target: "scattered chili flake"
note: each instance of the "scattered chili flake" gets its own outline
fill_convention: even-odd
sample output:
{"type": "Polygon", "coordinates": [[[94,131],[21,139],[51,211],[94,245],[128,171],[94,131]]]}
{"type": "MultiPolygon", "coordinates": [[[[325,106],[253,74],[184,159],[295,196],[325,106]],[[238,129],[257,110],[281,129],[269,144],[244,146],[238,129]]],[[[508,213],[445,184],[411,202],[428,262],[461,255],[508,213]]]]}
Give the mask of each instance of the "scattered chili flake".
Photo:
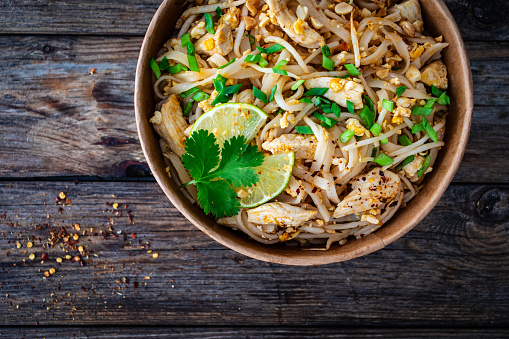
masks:
{"type": "Polygon", "coordinates": [[[133,289],[139,288],[138,287],[139,285],[137,281],[134,281],[133,284],[133,289]]]}
{"type": "Polygon", "coordinates": [[[78,256],[75,256],[74,259],[75,261],[79,261],[82,259],[78,256]]]}
{"type": "Polygon", "coordinates": [[[66,198],[66,196],[64,192],[60,192],[58,197],[62,200],[66,198]]]}
{"type": "Polygon", "coordinates": [[[135,239],[136,239],[136,237],[135,233],[132,233],[132,238],[135,239]]]}
{"type": "Polygon", "coordinates": [[[95,74],[96,70],[95,68],[91,68],[90,74],[92,75],[95,74]]]}
{"type": "Polygon", "coordinates": [[[147,276],[143,278],[146,280],[150,280],[150,276],[147,276]]]}
{"type": "Polygon", "coordinates": [[[73,237],[73,238],[76,242],[79,238],[79,235],[78,234],[74,234],[73,237]]]}
{"type": "Polygon", "coordinates": [[[45,277],[49,277],[50,276],[50,272],[49,271],[45,271],[44,274],[45,277]]]}
{"type": "Polygon", "coordinates": [[[16,242],[16,246],[18,249],[22,247],[20,246],[22,246],[20,242],[16,242]]]}
{"type": "Polygon", "coordinates": [[[78,249],[78,250],[80,253],[84,252],[84,250],[83,246],[79,246],[78,249]]]}
{"type": "Polygon", "coordinates": [[[43,255],[42,253],[42,258],[43,260],[47,260],[48,258],[47,254],[45,252],[43,255]]]}

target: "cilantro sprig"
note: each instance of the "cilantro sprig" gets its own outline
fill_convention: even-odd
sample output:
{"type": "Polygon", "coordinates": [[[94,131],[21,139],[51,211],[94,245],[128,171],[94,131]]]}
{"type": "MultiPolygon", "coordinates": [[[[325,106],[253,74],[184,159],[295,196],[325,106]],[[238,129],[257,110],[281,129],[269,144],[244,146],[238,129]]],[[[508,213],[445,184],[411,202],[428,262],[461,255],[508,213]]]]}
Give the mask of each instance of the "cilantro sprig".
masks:
{"type": "Polygon", "coordinates": [[[186,142],[185,149],[186,153],[182,155],[182,161],[193,180],[183,185],[195,184],[198,191],[199,205],[207,214],[211,213],[217,217],[232,216],[238,213],[241,208],[234,187],[249,187],[255,184],[259,179],[254,167],[261,166],[264,157],[257,147],[246,144],[245,136],[235,136],[225,141],[221,150],[214,135],[205,130],[199,130],[192,133],[186,142]]]}

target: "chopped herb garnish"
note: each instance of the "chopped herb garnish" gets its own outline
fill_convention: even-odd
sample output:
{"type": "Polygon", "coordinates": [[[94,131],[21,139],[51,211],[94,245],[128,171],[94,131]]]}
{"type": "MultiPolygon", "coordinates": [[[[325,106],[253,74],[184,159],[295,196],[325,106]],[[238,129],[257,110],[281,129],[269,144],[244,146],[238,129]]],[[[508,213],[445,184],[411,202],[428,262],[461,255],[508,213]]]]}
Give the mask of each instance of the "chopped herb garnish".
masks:
{"type": "Polygon", "coordinates": [[[400,135],[399,137],[398,135],[398,140],[400,144],[404,146],[408,146],[412,144],[413,143],[409,140],[408,136],[404,135],[400,135]]]}
{"type": "Polygon", "coordinates": [[[350,73],[347,72],[347,74],[343,76],[339,76],[338,78],[345,79],[350,77],[351,76],[350,73]]]}
{"type": "Polygon", "coordinates": [[[191,110],[193,106],[193,102],[187,102],[185,106],[183,111],[183,115],[187,117],[190,115],[191,110]]]}
{"type": "Polygon", "coordinates": [[[234,62],[235,62],[236,58],[234,58],[227,63],[221,66],[220,66],[216,68],[220,69],[224,68],[228,66],[234,62]]]}
{"type": "Polygon", "coordinates": [[[330,105],[322,104],[321,107],[324,113],[332,113],[332,109],[330,105]]]}
{"type": "Polygon", "coordinates": [[[255,37],[249,34],[246,34],[246,35],[249,39],[249,41],[250,45],[254,45],[255,43],[255,37]]]}
{"type": "Polygon", "coordinates": [[[382,103],[382,107],[386,109],[387,111],[392,112],[393,112],[394,102],[384,99],[383,99],[382,103]]]}
{"type": "Polygon", "coordinates": [[[356,76],[361,75],[361,74],[357,68],[352,64],[346,64],[344,65],[347,70],[350,74],[351,75],[356,76]]]}
{"type": "Polygon", "coordinates": [[[178,73],[182,71],[186,71],[188,70],[187,67],[182,64],[179,63],[175,65],[169,67],[169,73],[173,75],[174,74],[178,73]]]}
{"type": "Polygon", "coordinates": [[[378,150],[377,147],[375,147],[372,149],[371,156],[372,157],[374,158],[377,154],[378,150]]]}
{"type": "Polygon", "coordinates": [[[161,71],[158,64],[157,63],[153,57],[150,62],[150,66],[153,71],[158,79],[159,79],[161,75],[161,71]]]}
{"type": "Polygon", "coordinates": [[[435,103],[438,100],[436,99],[432,99],[428,100],[424,107],[427,108],[432,108],[435,103]]]}
{"type": "Polygon", "coordinates": [[[332,112],[335,116],[339,118],[341,113],[341,111],[338,105],[334,102],[332,102],[331,107],[332,112]]]}
{"type": "Polygon", "coordinates": [[[190,70],[196,72],[200,72],[200,71],[197,60],[195,54],[195,49],[193,44],[192,43],[188,43],[187,46],[187,56],[190,70]]]}
{"type": "Polygon", "coordinates": [[[297,90],[305,81],[306,80],[301,79],[299,80],[293,85],[292,85],[291,89],[293,90],[297,90]]]}
{"type": "Polygon", "coordinates": [[[247,55],[244,61],[248,63],[258,63],[261,57],[260,53],[255,55],[247,55]]]}
{"type": "Polygon", "coordinates": [[[267,98],[266,94],[257,88],[253,86],[253,95],[264,103],[267,104],[267,98]]]}
{"type": "Polygon", "coordinates": [[[216,78],[212,80],[214,85],[215,90],[219,93],[223,90],[224,86],[224,83],[216,78]]]}
{"type": "Polygon", "coordinates": [[[199,91],[195,93],[192,98],[193,100],[199,102],[205,100],[209,98],[209,95],[201,91],[199,91]]]}
{"type": "Polygon", "coordinates": [[[443,92],[439,89],[433,85],[431,87],[432,94],[437,97],[440,97],[441,96],[443,92]]]}
{"type": "Polygon", "coordinates": [[[379,124],[375,123],[373,123],[373,124],[370,129],[370,130],[375,136],[379,136],[382,130],[382,128],[379,124]]]}
{"type": "Polygon", "coordinates": [[[211,14],[205,12],[204,17],[206,25],[206,30],[211,34],[215,34],[213,22],[211,14]]]}
{"type": "Polygon", "coordinates": [[[336,124],[338,123],[338,121],[334,119],[331,119],[317,112],[315,112],[314,115],[317,119],[321,120],[323,123],[321,124],[323,127],[330,128],[336,124]]]}
{"type": "Polygon", "coordinates": [[[191,42],[189,33],[187,33],[181,36],[181,41],[182,47],[185,47],[191,42]]]}
{"type": "Polygon", "coordinates": [[[331,71],[335,70],[334,69],[334,61],[331,59],[330,58],[331,53],[329,48],[326,44],[325,46],[322,46],[322,66],[327,69],[331,71]]]}
{"type": "Polygon", "coordinates": [[[447,96],[445,91],[444,91],[437,100],[440,105],[450,105],[450,100],[449,96],[447,96]]]}
{"type": "Polygon", "coordinates": [[[204,130],[199,130],[192,133],[186,140],[185,147],[186,152],[182,156],[182,161],[193,180],[184,185],[196,184],[199,205],[207,214],[211,213],[217,217],[237,215],[241,207],[234,187],[250,187],[260,180],[254,168],[263,164],[264,156],[258,150],[257,146],[248,145],[244,136],[235,136],[225,142],[220,149],[214,134],[204,130]]]}
{"type": "Polygon", "coordinates": [[[289,73],[285,70],[274,68],[272,68],[273,72],[279,74],[287,76],[288,74],[289,73]]]}
{"type": "Polygon", "coordinates": [[[262,53],[269,54],[281,51],[281,50],[285,49],[285,47],[277,43],[267,48],[263,48],[258,46],[256,48],[262,53]]]}
{"type": "Polygon", "coordinates": [[[260,58],[258,64],[261,65],[259,66],[263,68],[267,66],[268,64],[268,63],[264,58],[260,56],[260,58]]]}
{"type": "Polygon", "coordinates": [[[318,107],[318,106],[326,104],[325,105],[331,104],[329,103],[331,102],[326,99],[322,97],[316,96],[318,97],[315,97],[314,105],[318,107]]]}
{"type": "Polygon", "coordinates": [[[306,96],[314,96],[323,95],[330,89],[328,88],[311,88],[303,95],[306,96]]]}
{"type": "Polygon", "coordinates": [[[388,142],[388,138],[383,138],[385,139],[380,140],[380,143],[383,144],[387,144],[388,142]]]}
{"type": "Polygon", "coordinates": [[[218,5],[215,10],[216,13],[218,17],[218,20],[223,14],[223,13],[220,7],[218,5]]]}
{"type": "Polygon", "coordinates": [[[199,89],[198,87],[194,87],[190,89],[180,93],[179,95],[184,98],[188,97],[194,94],[199,91],[199,89]]]}
{"type": "Polygon", "coordinates": [[[397,96],[399,97],[406,91],[407,87],[405,86],[401,86],[397,88],[396,91],[397,96]]]}
{"type": "MultiPolygon", "coordinates": [[[[219,103],[225,103],[229,100],[231,95],[237,93],[240,89],[242,85],[243,84],[239,84],[232,86],[224,87],[224,83],[222,88],[220,92],[216,98],[212,101],[211,105],[215,105],[219,103]]],[[[214,85],[216,85],[216,82],[214,82],[214,85]]],[[[213,81],[216,80],[215,78],[213,81]]]]}
{"type": "Polygon", "coordinates": [[[227,78],[226,78],[220,74],[217,74],[216,79],[220,81],[224,84],[227,82],[227,78]]]}
{"type": "Polygon", "coordinates": [[[428,155],[426,155],[424,162],[420,169],[418,170],[418,174],[417,172],[419,178],[423,176],[429,166],[431,162],[431,157],[428,153],[428,155]]]}
{"type": "Polygon", "coordinates": [[[422,123],[414,124],[412,128],[411,133],[414,134],[418,132],[424,131],[423,123],[421,122],[422,123]]]}
{"type": "Polygon", "coordinates": [[[295,129],[297,133],[302,134],[313,134],[313,133],[312,129],[308,126],[295,126],[295,129]]]}
{"type": "Polygon", "coordinates": [[[348,129],[346,131],[341,134],[340,139],[341,143],[345,143],[349,141],[355,134],[356,133],[348,129]]]}
{"type": "Polygon", "coordinates": [[[379,153],[374,159],[373,161],[382,166],[386,166],[391,164],[395,161],[384,153],[379,153]]]}
{"type": "Polygon", "coordinates": [[[165,55],[159,64],[159,67],[161,71],[164,70],[168,69],[170,67],[169,64],[168,60],[166,56],[165,55]]]}
{"type": "Polygon", "coordinates": [[[427,133],[430,138],[431,139],[435,142],[437,142],[437,133],[433,128],[429,122],[426,118],[423,118],[422,124],[424,129],[427,133]]]}
{"type": "Polygon", "coordinates": [[[397,170],[398,173],[401,169],[402,169],[407,165],[412,162],[415,158],[415,157],[416,156],[412,155],[404,159],[404,160],[401,164],[397,170]]]}
{"type": "Polygon", "coordinates": [[[283,111],[280,107],[276,113],[275,112],[275,116],[276,116],[282,113],[283,111]]]}
{"type": "Polygon", "coordinates": [[[375,116],[375,109],[373,103],[369,97],[365,96],[364,95],[365,104],[362,109],[359,115],[364,126],[368,129],[370,129],[374,122],[375,116]]]}
{"type": "Polygon", "coordinates": [[[238,85],[229,86],[224,88],[221,94],[230,95],[237,93],[240,89],[242,85],[243,84],[236,84],[238,85]]]}
{"type": "Polygon", "coordinates": [[[350,100],[346,100],[347,108],[347,109],[351,114],[355,114],[355,109],[354,105],[350,100]]]}
{"type": "Polygon", "coordinates": [[[283,67],[289,62],[286,60],[282,60],[280,61],[276,64],[274,68],[279,69],[283,69],[283,67]]]}
{"type": "Polygon", "coordinates": [[[307,104],[312,103],[314,102],[308,97],[303,97],[305,98],[301,98],[299,101],[303,103],[309,103],[307,104]]]}
{"type": "Polygon", "coordinates": [[[429,116],[433,110],[433,108],[422,107],[420,106],[415,106],[412,110],[412,114],[416,115],[420,115],[429,116]]]}
{"type": "Polygon", "coordinates": [[[272,89],[270,94],[268,102],[272,102],[274,99],[275,93],[277,89],[277,83],[272,89]]]}

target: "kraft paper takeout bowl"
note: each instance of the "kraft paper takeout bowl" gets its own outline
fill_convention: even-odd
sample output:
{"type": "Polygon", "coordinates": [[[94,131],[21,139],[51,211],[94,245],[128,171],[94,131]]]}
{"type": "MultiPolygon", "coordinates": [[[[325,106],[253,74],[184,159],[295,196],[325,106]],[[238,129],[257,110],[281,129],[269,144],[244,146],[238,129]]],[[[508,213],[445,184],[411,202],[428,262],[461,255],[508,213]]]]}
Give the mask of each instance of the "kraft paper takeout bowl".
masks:
{"type": "Polygon", "coordinates": [[[173,204],[189,221],[216,241],[233,250],[250,257],[265,261],[290,265],[318,265],[344,261],[365,255],[380,249],[399,238],[416,226],[432,209],[446,190],[460,164],[468,139],[473,109],[473,88],[470,67],[464,44],[457,26],[450,12],[442,0],[420,0],[425,24],[425,29],[434,36],[444,35],[444,41],[450,44],[443,53],[443,60],[447,66],[449,75],[449,86],[448,93],[452,102],[447,120],[445,139],[445,146],[440,151],[432,173],[425,178],[425,186],[416,197],[403,208],[387,223],[377,231],[361,239],[355,239],[342,246],[335,244],[327,251],[309,251],[283,245],[263,245],[249,238],[246,234],[218,225],[198,207],[190,203],[182,194],[172,179],[168,177],[164,160],[159,144],[159,138],[149,121],[153,114],[155,105],[152,81],[152,73],[149,63],[161,47],[170,37],[174,29],[174,25],[184,9],[184,1],[164,0],[154,16],[147,30],[141,49],[136,72],[135,95],[135,105],[136,119],[141,146],[154,176],[164,192],[173,204]]]}

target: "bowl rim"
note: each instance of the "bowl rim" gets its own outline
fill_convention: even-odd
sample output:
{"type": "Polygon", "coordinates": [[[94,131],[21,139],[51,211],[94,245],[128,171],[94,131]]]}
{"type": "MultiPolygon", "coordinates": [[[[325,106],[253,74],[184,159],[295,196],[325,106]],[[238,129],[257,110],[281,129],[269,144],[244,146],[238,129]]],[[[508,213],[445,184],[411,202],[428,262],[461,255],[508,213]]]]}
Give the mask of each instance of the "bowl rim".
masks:
{"type": "MultiPolygon", "coordinates": [[[[442,0],[426,0],[435,3],[437,7],[451,24],[453,38],[458,44],[459,54],[457,58],[462,65],[460,78],[465,79],[464,93],[466,98],[464,116],[464,123],[460,130],[461,136],[459,142],[455,147],[456,151],[451,160],[451,164],[446,170],[446,174],[442,177],[433,179],[438,181],[438,188],[426,204],[417,211],[404,226],[391,233],[381,236],[375,232],[355,241],[365,243],[349,252],[337,253],[324,251],[325,255],[298,257],[271,253],[263,249],[268,245],[264,245],[254,248],[249,248],[214,230],[214,227],[209,227],[204,219],[193,213],[185,205],[184,201],[185,197],[179,192],[166,185],[163,177],[168,175],[158,167],[155,162],[149,155],[149,145],[142,122],[144,118],[141,110],[143,99],[142,81],[143,75],[147,68],[149,58],[148,53],[150,38],[154,32],[161,16],[175,0],[164,0],[161,4],[150,22],[142,43],[136,69],[134,100],[136,122],[140,143],[147,162],[157,182],[172,204],[195,226],[216,241],[225,246],[239,253],[258,260],[281,264],[302,266],[327,264],[345,261],[369,254],[382,248],[401,237],[417,225],[430,212],[440,199],[449,185],[458,169],[465,151],[470,131],[473,111],[473,83],[469,60],[466,51],[465,46],[458,27],[450,11],[442,0]]],[[[216,224],[217,227],[224,227],[216,224]]]]}

